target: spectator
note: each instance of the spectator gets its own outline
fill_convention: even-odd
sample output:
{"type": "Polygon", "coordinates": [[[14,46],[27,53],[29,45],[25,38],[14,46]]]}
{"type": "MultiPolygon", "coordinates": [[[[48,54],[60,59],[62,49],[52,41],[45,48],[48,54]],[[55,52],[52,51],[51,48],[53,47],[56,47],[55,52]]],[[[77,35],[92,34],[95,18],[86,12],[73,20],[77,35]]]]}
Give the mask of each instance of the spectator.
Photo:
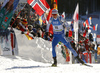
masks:
{"type": "Polygon", "coordinates": [[[15,22],[15,27],[19,30],[20,29],[20,25],[19,25],[21,22],[20,16],[19,18],[18,16],[15,22]]]}
{"type": "Polygon", "coordinates": [[[28,32],[31,33],[35,38],[36,34],[33,30],[33,26],[32,25],[28,25],[28,32]]]}

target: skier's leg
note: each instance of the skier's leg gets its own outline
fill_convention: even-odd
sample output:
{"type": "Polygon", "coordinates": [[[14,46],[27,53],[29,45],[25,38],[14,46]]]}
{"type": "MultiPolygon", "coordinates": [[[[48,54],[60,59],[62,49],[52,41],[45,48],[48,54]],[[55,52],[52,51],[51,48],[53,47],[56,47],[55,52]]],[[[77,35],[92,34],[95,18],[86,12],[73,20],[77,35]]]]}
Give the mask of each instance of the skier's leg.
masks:
{"type": "Polygon", "coordinates": [[[55,37],[54,37],[52,41],[52,53],[53,57],[56,57],[56,53],[55,48],[59,41],[59,39],[55,37]]]}
{"type": "Polygon", "coordinates": [[[67,41],[65,37],[61,37],[60,40],[66,47],[70,49],[71,53],[72,52],[75,57],[78,56],[77,52],[72,48],[70,42],[67,41]]]}
{"type": "Polygon", "coordinates": [[[68,49],[69,47],[70,50],[78,61],[83,64],[85,63],[79,58],[79,57],[76,51],[71,47],[70,42],[67,41],[65,37],[63,37],[60,39],[63,44],[64,42],[65,47],[66,45],[68,49]]]}
{"type": "Polygon", "coordinates": [[[55,48],[57,44],[59,41],[59,39],[55,37],[54,36],[52,43],[52,52],[54,63],[53,62],[52,66],[57,66],[57,64],[56,53],[55,48]]]}

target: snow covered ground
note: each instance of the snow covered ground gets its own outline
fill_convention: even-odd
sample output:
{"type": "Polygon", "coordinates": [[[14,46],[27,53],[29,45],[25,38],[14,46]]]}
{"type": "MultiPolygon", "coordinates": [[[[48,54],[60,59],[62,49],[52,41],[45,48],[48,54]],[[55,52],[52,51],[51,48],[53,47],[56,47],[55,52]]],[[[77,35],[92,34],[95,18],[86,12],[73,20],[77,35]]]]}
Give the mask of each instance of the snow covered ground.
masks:
{"type": "Polygon", "coordinates": [[[77,64],[58,64],[58,67],[51,67],[49,66],[52,64],[48,63],[37,62],[31,59],[25,60],[27,59],[22,59],[22,58],[18,56],[14,57],[8,56],[3,57],[5,56],[0,56],[0,73],[100,73],[100,64],[90,64],[94,67],[88,67],[77,64]]]}

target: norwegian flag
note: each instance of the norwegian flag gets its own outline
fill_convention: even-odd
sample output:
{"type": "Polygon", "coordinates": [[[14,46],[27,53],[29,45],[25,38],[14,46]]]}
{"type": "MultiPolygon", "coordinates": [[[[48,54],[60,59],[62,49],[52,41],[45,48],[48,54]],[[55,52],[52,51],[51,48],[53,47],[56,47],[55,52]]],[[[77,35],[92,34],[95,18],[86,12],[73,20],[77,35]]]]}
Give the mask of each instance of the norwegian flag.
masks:
{"type": "Polygon", "coordinates": [[[40,16],[50,8],[50,7],[46,1],[47,0],[27,0],[28,4],[32,6],[32,8],[36,11],[39,16],[40,16]]]}

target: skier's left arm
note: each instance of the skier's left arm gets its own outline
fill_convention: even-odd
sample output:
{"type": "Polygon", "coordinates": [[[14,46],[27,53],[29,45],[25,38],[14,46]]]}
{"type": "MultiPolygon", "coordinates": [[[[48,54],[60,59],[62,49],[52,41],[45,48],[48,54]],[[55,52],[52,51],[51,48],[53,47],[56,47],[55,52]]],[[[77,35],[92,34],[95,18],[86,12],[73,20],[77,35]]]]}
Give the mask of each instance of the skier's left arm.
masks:
{"type": "Polygon", "coordinates": [[[61,17],[61,21],[63,26],[67,29],[69,30],[70,28],[71,30],[70,26],[65,19],[61,17]]]}

